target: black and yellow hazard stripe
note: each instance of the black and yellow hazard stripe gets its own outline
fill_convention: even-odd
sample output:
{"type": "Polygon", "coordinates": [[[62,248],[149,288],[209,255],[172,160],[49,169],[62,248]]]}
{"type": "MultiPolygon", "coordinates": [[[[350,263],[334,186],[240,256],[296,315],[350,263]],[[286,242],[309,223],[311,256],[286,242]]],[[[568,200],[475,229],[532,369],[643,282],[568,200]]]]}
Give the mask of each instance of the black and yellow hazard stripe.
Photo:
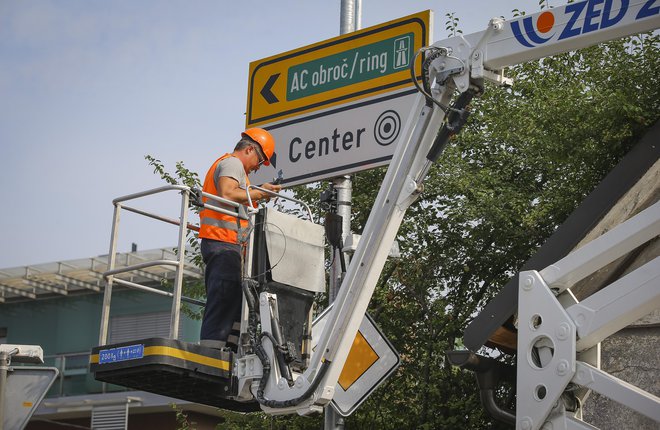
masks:
{"type": "Polygon", "coordinates": [[[214,349],[187,342],[164,338],[150,338],[144,340],[94,347],[90,356],[90,368],[91,372],[97,372],[156,364],[168,365],[207,374],[225,377],[230,377],[231,375],[233,357],[231,352],[214,349]],[[142,357],[106,363],[99,363],[99,356],[102,351],[116,348],[120,348],[134,345],[144,345],[142,357]]]}

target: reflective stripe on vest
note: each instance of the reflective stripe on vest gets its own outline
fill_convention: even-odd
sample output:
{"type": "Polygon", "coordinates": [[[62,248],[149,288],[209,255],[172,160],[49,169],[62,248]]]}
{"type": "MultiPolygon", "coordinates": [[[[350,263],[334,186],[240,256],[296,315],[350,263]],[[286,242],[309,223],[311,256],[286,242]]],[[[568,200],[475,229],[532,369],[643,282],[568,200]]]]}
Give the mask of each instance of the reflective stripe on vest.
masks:
{"type": "MultiPolygon", "coordinates": [[[[242,220],[237,217],[220,213],[210,209],[203,209],[200,213],[200,226],[199,237],[231,243],[239,243],[247,241],[248,231],[248,220],[242,220]]],[[[207,172],[203,186],[203,191],[210,194],[218,195],[217,187],[214,179],[216,170],[219,162],[231,156],[231,154],[226,154],[216,160],[207,172]]],[[[224,209],[235,210],[233,207],[224,207],[222,203],[206,197],[202,197],[203,202],[211,205],[226,208],[224,209]]],[[[250,184],[249,179],[246,174],[246,187],[250,184]]]]}

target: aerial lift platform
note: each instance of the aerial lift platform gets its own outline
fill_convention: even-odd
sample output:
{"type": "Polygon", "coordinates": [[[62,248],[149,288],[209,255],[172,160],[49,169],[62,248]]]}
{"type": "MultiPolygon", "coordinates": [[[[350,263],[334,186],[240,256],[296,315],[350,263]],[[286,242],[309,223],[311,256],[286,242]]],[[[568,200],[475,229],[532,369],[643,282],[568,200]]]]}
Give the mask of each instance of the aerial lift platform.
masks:
{"type": "MultiPolygon", "coordinates": [[[[227,399],[236,402],[256,402],[268,414],[297,413],[303,415],[321,411],[335,396],[337,382],[407,208],[420,197],[430,168],[467,119],[470,100],[485,91],[484,81],[510,86],[505,67],[592,45],[608,40],[660,28],[660,9],[655,0],[585,0],[512,20],[492,19],[485,31],[452,37],[423,48],[416,55],[423,55],[422,71],[414,70],[415,61],[411,61],[411,77],[420,93],[404,128],[359,243],[314,348],[307,348],[309,315],[294,323],[299,329],[283,334],[284,306],[280,304],[290,286],[299,290],[301,285],[284,280],[282,289],[269,289],[261,275],[268,272],[268,266],[255,266],[257,261],[269,262],[274,270],[277,253],[260,254],[255,245],[248,258],[250,270],[243,285],[245,304],[238,352],[225,357],[231,368],[230,380],[216,380],[219,391],[227,387],[227,399]],[[299,343],[291,333],[302,333],[299,343]]],[[[621,403],[632,406],[659,422],[660,400],[608,376],[598,369],[593,348],[605,337],[657,303],[657,258],[610,290],[577,303],[568,290],[574,280],[583,278],[617,256],[657,236],[660,217],[657,203],[625,224],[544,269],[521,273],[518,314],[520,322],[517,347],[516,390],[518,404],[516,410],[503,415],[519,429],[560,428],[595,428],[581,421],[579,395],[570,394],[579,387],[596,389],[621,403]],[[582,325],[581,320],[592,322],[589,326],[582,325]]],[[[127,378],[119,374],[161,348],[189,358],[198,352],[207,358],[208,350],[178,348],[167,350],[164,342],[131,358],[130,345],[106,345],[108,310],[113,281],[130,287],[143,288],[118,278],[112,269],[106,273],[107,283],[99,345],[92,357],[92,372],[109,380],[113,371],[101,375],[111,366],[124,383],[127,378]],[[113,364],[100,361],[106,352],[120,347],[120,357],[113,364]]],[[[161,261],[154,264],[178,265],[178,281],[172,293],[173,307],[170,337],[176,339],[183,264],[183,258],[177,262],[161,261]]],[[[188,226],[186,214],[191,190],[181,186],[182,200],[181,217],[172,223],[188,226]]],[[[202,380],[201,363],[180,363],[180,372],[202,380]]],[[[179,250],[185,249],[185,227],[179,235],[179,250]]],[[[467,363],[476,358],[467,352],[467,363]]],[[[111,245],[110,266],[115,251],[111,245]]]]}
{"type": "Polygon", "coordinates": [[[93,348],[90,360],[90,369],[96,379],[100,381],[144,391],[155,393],[196,403],[243,412],[258,411],[260,406],[255,402],[236,402],[228,399],[237,395],[237,380],[232,375],[233,355],[232,351],[224,351],[174,339],[157,337],[130,342],[125,342],[93,348]]]}
{"type": "MultiPolygon", "coordinates": [[[[324,290],[323,256],[323,227],[311,222],[311,210],[303,203],[286,196],[278,196],[304,205],[309,219],[305,220],[282,213],[272,208],[252,209],[250,214],[239,213],[237,203],[213,196],[196,189],[176,185],[163,187],[118,198],[113,201],[115,207],[109,269],[104,275],[108,281],[106,286],[99,346],[92,349],[90,360],[90,370],[97,380],[212,406],[243,412],[260,411],[259,403],[251,399],[238,401],[240,385],[237,376],[237,352],[229,348],[216,348],[177,339],[180,314],[180,301],[202,306],[205,302],[181,296],[183,277],[176,275],[173,292],[133,283],[120,276],[152,266],[174,266],[185,271],[185,247],[179,247],[178,260],[158,260],[116,269],[112,257],[115,253],[121,211],[127,211],[179,226],[179,240],[184,241],[189,231],[198,231],[198,227],[187,222],[188,203],[251,220],[252,236],[249,258],[252,264],[246,264],[246,288],[253,288],[260,284],[263,290],[279,295],[279,313],[284,316],[277,321],[278,337],[287,336],[286,351],[290,360],[286,367],[301,368],[308,359],[311,336],[311,319],[314,294],[324,290]],[[173,298],[169,338],[159,337],[106,345],[109,312],[114,284],[173,298]],[[173,191],[181,195],[182,221],[151,213],[126,204],[149,196],[173,191]],[[201,202],[201,195],[213,200],[214,204],[201,202]],[[299,267],[307,268],[303,273],[297,273],[299,267]],[[257,275],[253,277],[248,275],[251,271],[257,275]]],[[[248,310],[246,305],[242,326],[247,326],[248,310]]]]}
{"type": "Polygon", "coordinates": [[[229,350],[219,350],[192,343],[177,340],[179,325],[181,301],[196,305],[203,306],[205,302],[181,296],[182,292],[186,259],[186,238],[188,231],[198,231],[198,227],[188,222],[189,203],[197,196],[188,187],[174,186],[162,187],[118,198],[113,201],[114,211],[108,270],[104,275],[107,281],[105,290],[98,347],[93,348],[90,357],[90,370],[97,380],[212,406],[243,411],[258,410],[258,403],[238,403],[228,400],[228,396],[235,395],[237,390],[236,378],[232,377],[233,353],[229,350]],[[107,344],[110,309],[113,291],[117,286],[130,288],[145,292],[173,298],[170,322],[169,338],[158,337],[114,344],[107,344]],[[175,260],[159,260],[144,262],[123,268],[115,269],[115,257],[120,225],[119,221],[123,210],[179,226],[179,251],[175,260]],[[172,292],[136,283],[121,275],[144,269],[153,266],[169,266],[177,269],[172,292]],[[167,218],[129,205],[148,197],[172,192],[179,193],[181,197],[181,216],[179,220],[167,218]]]}

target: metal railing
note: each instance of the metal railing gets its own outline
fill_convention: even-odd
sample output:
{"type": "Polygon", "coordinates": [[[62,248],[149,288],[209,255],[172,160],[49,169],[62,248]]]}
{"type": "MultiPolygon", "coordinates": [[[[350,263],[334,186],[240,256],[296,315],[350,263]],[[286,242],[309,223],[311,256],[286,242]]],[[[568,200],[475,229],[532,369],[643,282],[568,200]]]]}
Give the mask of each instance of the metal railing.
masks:
{"type": "Polygon", "coordinates": [[[304,202],[288,196],[271,191],[259,186],[253,185],[249,185],[247,189],[248,191],[247,193],[248,203],[251,208],[253,204],[249,191],[251,189],[256,189],[266,193],[271,196],[276,198],[280,198],[291,201],[300,205],[304,207],[307,211],[310,221],[314,222],[313,214],[308,204],[304,202]]]}
{"type": "Polygon", "coordinates": [[[188,222],[188,210],[190,204],[244,220],[249,220],[258,210],[254,208],[251,197],[249,193],[250,189],[257,189],[264,192],[273,197],[288,200],[301,205],[306,208],[311,221],[313,221],[312,211],[307,204],[299,200],[252,185],[246,188],[248,206],[196,189],[181,185],[168,185],[120,197],[113,200],[114,212],[112,224],[110,248],[108,259],[108,270],[102,274],[106,281],[102,309],[99,339],[99,345],[105,345],[107,341],[112,291],[114,283],[133,289],[168,297],[173,298],[169,332],[169,337],[175,340],[178,336],[180,313],[180,304],[182,300],[186,302],[205,307],[205,302],[182,295],[183,276],[185,267],[186,238],[189,230],[199,231],[199,227],[188,222]],[[120,268],[116,268],[116,255],[120,216],[122,209],[131,212],[160,221],[178,226],[178,251],[176,260],[162,259],[135,264],[120,268]],[[180,217],[176,219],[163,216],[129,206],[124,203],[133,200],[174,190],[181,194],[180,217]],[[172,292],[165,291],[120,278],[115,275],[144,269],[156,266],[174,266],[176,270],[172,292]],[[212,204],[203,201],[202,196],[223,206],[212,204]]]}

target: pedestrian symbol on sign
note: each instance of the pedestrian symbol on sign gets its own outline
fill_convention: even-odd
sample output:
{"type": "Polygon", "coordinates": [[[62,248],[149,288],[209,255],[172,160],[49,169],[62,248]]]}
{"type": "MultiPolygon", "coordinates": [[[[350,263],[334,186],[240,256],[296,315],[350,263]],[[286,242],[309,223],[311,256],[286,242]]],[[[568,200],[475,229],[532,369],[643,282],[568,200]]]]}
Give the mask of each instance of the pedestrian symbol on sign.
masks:
{"type": "Polygon", "coordinates": [[[410,57],[410,36],[406,36],[399,38],[395,39],[394,44],[394,69],[398,69],[403,68],[408,66],[410,57]]]}

